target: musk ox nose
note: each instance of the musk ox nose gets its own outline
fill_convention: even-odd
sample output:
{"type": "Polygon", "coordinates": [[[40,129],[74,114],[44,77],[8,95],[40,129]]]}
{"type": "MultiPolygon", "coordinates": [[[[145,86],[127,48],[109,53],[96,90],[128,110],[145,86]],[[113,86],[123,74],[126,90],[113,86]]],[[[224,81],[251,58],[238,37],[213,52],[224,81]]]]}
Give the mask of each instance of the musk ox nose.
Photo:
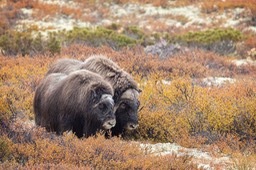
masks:
{"type": "Polygon", "coordinates": [[[114,127],[116,123],[116,120],[114,119],[112,120],[107,121],[107,122],[110,126],[114,127]]]}
{"type": "Polygon", "coordinates": [[[136,123],[137,124],[133,123],[128,123],[127,126],[127,130],[133,130],[135,129],[140,125],[136,123]]]}
{"type": "Polygon", "coordinates": [[[104,121],[103,128],[107,130],[108,129],[110,129],[116,125],[116,120],[114,119],[110,119],[112,120],[109,120],[105,122],[104,121]]]}

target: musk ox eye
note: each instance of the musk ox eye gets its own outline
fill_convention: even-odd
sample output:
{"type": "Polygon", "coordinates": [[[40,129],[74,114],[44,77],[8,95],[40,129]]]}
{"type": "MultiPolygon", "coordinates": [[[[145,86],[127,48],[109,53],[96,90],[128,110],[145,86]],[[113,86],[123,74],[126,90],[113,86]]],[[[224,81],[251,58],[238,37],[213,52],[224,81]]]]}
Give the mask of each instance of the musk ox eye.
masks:
{"type": "Polygon", "coordinates": [[[126,104],[125,103],[121,103],[119,107],[119,108],[124,109],[126,108],[126,104]]]}
{"type": "Polygon", "coordinates": [[[103,103],[100,103],[99,105],[99,109],[102,111],[106,111],[107,109],[107,105],[103,103]]]}
{"type": "Polygon", "coordinates": [[[121,103],[121,105],[119,106],[122,110],[123,109],[127,110],[129,107],[130,106],[125,103],[121,103]]]}

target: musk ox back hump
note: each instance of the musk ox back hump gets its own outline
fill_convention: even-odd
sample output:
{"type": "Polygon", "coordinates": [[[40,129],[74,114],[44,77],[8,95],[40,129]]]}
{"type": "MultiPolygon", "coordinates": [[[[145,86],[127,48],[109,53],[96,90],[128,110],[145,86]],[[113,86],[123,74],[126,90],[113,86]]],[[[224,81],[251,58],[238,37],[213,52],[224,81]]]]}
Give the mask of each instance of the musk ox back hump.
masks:
{"type": "Polygon", "coordinates": [[[126,72],[123,70],[115,63],[113,61],[102,55],[94,55],[89,57],[89,58],[85,60],[81,67],[82,69],[86,69],[101,75],[101,76],[111,84],[114,90],[115,94],[115,99],[119,98],[122,93],[128,89],[134,89],[139,91],[138,85],[131,75],[126,72]]]}
{"type": "Polygon", "coordinates": [[[59,59],[58,61],[51,65],[47,73],[45,74],[48,75],[52,73],[59,73],[70,74],[70,73],[81,69],[79,68],[82,66],[83,62],[78,60],[72,59],[59,59]]]}

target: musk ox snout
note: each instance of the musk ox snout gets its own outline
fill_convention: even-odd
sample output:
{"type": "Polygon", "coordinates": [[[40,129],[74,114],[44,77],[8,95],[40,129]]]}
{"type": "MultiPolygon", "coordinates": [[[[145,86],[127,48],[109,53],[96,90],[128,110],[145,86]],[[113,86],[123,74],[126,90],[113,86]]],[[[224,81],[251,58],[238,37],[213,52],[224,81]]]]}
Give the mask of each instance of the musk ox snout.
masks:
{"type": "Polygon", "coordinates": [[[139,125],[138,123],[128,122],[130,123],[127,123],[126,129],[131,131],[136,129],[139,125]]]}
{"type": "Polygon", "coordinates": [[[131,131],[134,130],[139,126],[137,113],[135,113],[137,112],[133,113],[133,115],[130,115],[128,120],[124,128],[127,130],[131,131]]]}
{"type": "Polygon", "coordinates": [[[108,120],[104,122],[102,127],[106,130],[110,129],[116,125],[116,119],[112,119],[108,120]]]}

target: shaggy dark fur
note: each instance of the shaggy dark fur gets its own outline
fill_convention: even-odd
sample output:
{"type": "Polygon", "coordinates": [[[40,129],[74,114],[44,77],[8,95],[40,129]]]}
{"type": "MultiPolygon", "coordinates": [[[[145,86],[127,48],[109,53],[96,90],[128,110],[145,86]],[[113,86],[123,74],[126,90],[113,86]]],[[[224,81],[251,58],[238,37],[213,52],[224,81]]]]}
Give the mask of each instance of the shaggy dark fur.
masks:
{"type": "Polygon", "coordinates": [[[111,84],[114,90],[115,112],[117,123],[115,127],[111,129],[112,131],[112,135],[117,135],[121,134],[126,130],[133,130],[137,128],[138,124],[138,116],[137,112],[138,112],[139,103],[138,98],[140,90],[137,84],[130,74],[121,69],[118,65],[111,60],[101,55],[94,55],[85,60],[84,62],[76,60],[70,59],[63,59],[59,60],[55,63],[52,66],[49,70],[47,74],[54,73],[62,73],[69,74],[73,70],[77,69],[78,70],[84,69],[89,70],[96,73],[100,75],[111,84]]]}
{"type": "Polygon", "coordinates": [[[68,74],[75,71],[80,70],[81,66],[82,68],[83,62],[78,60],[72,59],[61,59],[59,60],[52,65],[50,67],[47,73],[45,74],[48,75],[52,73],[61,73],[68,74]]]}
{"type": "Polygon", "coordinates": [[[67,75],[60,73],[49,74],[41,83],[36,90],[34,101],[34,107],[36,124],[45,127],[49,131],[54,131],[58,134],[61,134],[66,131],[72,131],[79,137],[85,136],[86,137],[93,135],[100,129],[104,129],[106,130],[111,128],[116,124],[115,116],[113,112],[114,102],[112,98],[113,94],[113,90],[110,84],[104,80],[99,75],[86,70],[78,70],[80,71],[75,71],[67,75]]]}

